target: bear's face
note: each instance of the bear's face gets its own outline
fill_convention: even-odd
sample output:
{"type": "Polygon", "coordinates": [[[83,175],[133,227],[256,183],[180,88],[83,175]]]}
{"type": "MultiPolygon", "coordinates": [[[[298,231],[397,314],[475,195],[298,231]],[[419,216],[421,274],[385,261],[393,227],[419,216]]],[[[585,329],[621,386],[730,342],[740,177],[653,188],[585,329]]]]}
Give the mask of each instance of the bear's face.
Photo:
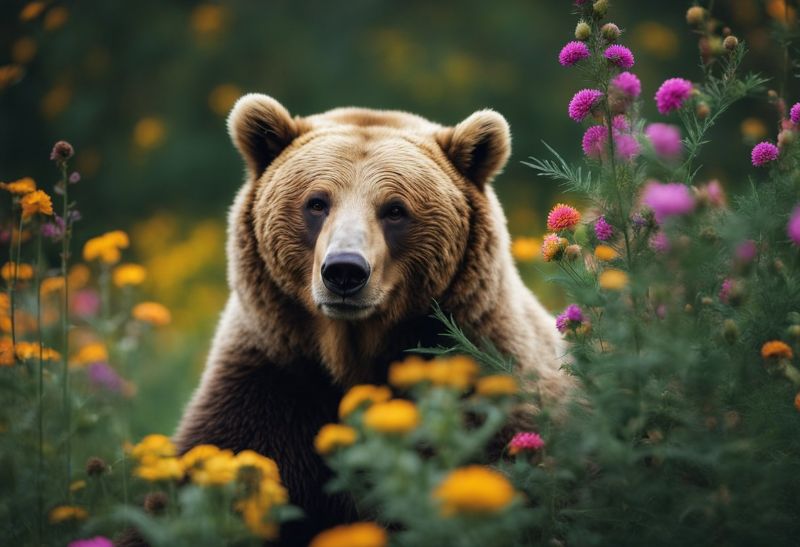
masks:
{"type": "Polygon", "coordinates": [[[501,116],[489,111],[478,112],[454,128],[445,128],[409,114],[346,108],[306,118],[291,118],[282,106],[264,95],[249,95],[239,100],[228,121],[232,137],[248,163],[254,193],[250,217],[263,266],[280,289],[314,314],[321,314],[335,320],[355,321],[378,317],[391,323],[413,313],[422,313],[446,290],[461,264],[470,234],[470,216],[475,200],[481,197],[486,183],[504,164],[508,155],[508,128],[501,116]]]}

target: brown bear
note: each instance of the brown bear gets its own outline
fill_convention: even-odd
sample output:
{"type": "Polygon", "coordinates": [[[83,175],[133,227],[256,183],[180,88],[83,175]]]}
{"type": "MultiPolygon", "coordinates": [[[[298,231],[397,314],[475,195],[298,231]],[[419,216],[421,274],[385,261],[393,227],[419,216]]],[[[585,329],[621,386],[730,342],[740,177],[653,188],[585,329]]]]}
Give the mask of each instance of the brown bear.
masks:
{"type": "Polygon", "coordinates": [[[266,95],[248,94],[237,102],[228,119],[228,130],[247,167],[246,180],[230,209],[227,249],[230,296],[215,335],[201,383],[186,410],[174,439],[181,452],[204,442],[235,450],[252,449],[276,459],[292,503],[304,509],[306,520],[283,532],[283,543],[302,544],[320,528],[358,518],[348,497],[327,495],[322,488],[330,473],[313,450],[313,438],[323,424],[337,421],[337,406],[343,392],[357,383],[385,383],[388,365],[411,347],[439,345],[442,326],[430,317],[434,301],[467,332],[491,342],[500,352],[513,358],[520,371],[536,376],[534,388],[545,403],[559,399],[570,382],[559,368],[564,349],[553,319],[522,282],[513,262],[504,214],[490,184],[510,155],[510,132],[506,120],[493,110],[479,110],[454,127],[445,127],[409,113],[344,107],[308,117],[292,117],[282,105],[266,95]]]}

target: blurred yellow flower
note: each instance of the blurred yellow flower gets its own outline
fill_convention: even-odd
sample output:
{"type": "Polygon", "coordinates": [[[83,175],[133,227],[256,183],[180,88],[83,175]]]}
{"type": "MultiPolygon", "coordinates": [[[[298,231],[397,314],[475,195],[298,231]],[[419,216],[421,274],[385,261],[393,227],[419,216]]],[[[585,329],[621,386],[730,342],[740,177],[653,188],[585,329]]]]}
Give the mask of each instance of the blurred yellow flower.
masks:
{"type": "Polygon", "coordinates": [[[30,62],[35,56],[37,49],[37,43],[32,37],[20,37],[13,44],[11,53],[12,59],[15,63],[24,64],[30,62]]]}
{"type": "Polygon", "coordinates": [[[633,43],[637,48],[647,52],[661,59],[667,59],[675,57],[679,51],[680,41],[678,35],[669,27],[657,21],[646,21],[633,28],[632,35],[633,43]]]}
{"type": "Polygon", "coordinates": [[[340,424],[327,424],[320,429],[316,436],[314,442],[315,449],[319,454],[326,455],[334,451],[339,448],[352,445],[356,441],[357,435],[356,430],[351,427],[340,424]]]}
{"type": "Polygon", "coordinates": [[[761,119],[753,117],[747,117],[741,123],[740,128],[743,138],[749,142],[754,142],[759,140],[766,136],[768,132],[767,126],[761,119]]]}
{"type": "Polygon", "coordinates": [[[315,536],[308,547],[385,547],[388,543],[388,536],[385,530],[376,524],[368,522],[361,522],[357,523],[337,526],[324,531],[315,536]]]}
{"type": "Polygon", "coordinates": [[[242,93],[241,89],[232,84],[222,84],[213,88],[209,95],[208,100],[209,106],[213,112],[221,116],[226,116],[242,93]]]}
{"type": "Polygon", "coordinates": [[[475,361],[469,357],[457,355],[449,358],[440,358],[430,362],[428,375],[431,381],[434,385],[449,387],[461,390],[467,389],[472,383],[479,372],[479,368],[475,361]]]}
{"type": "Polygon", "coordinates": [[[134,127],[133,134],[133,140],[137,147],[146,150],[152,149],[162,143],[166,135],[166,127],[163,121],[156,117],[145,117],[139,120],[134,127]]]}
{"type": "Polygon", "coordinates": [[[170,438],[161,434],[151,434],[146,436],[137,444],[131,447],[130,452],[133,457],[141,461],[148,459],[172,457],[176,455],[176,449],[170,438]]]}
{"type": "Polygon", "coordinates": [[[79,367],[91,364],[103,362],[107,362],[109,357],[106,347],[102,342],[94,342],[82,346],[77,353],[73,354],[70,360],[70,366],[79,367]]]}
{"type": "Polygon", "coordinates": [[[88,516],[88,512],[82,508],[77,506],[61,505],[63,506],[58,506],[51,510],[48,517],[49,522],[54,524],[64,522],[70,520],[85,520],[88,516]]]}
{"type": "Polygon", "coordinates": [[[181,456],[180,459],[181,464],[186,471],[189,471],[196,466],[203,463],[207,459],[220,453],[221,450],[216,445],[203,444],[195,446],[181,456]]]}
{"type": "Polygon", "coordinates": [[[121,264],[114,269],[112,276],[113,282],[117,287],[132,286],[140,285],[147,278],[147,273],[144,267],[137,264],[128,263],[126,264],[121,264]]]}
{"type": "Polygon", "coordinates": [[[71,267],[68,273],[68,283],[70,291],[77,290],[86,286],[90,278],[91,274],[89,267],[84,264],[76,264],[71,267]]]}
{"type": "Polygon", "coordinates": [[[0,340],[0,366],[12,366],[15,361],[13,344],[11,338],[7,337],[2,337],[0,340]]]}
{"type": "Polygon", "coordinates": [[[763,344],[761,350],[762,359],[778,358],[793,359],[793,352],[790,346],[779,340],[772,340],[763,344]]]}
{"type": "Polygon", "coordinates": [[[19,65],[12,64],[8,65],[0,65],[0,90],[11,84],[18,82],[24,74],[23,69],[19,65]]]}
{"type": "Polygon", "coordinates": [[[388,374],[388,380],[391,385],[402,389],[406,389],[429,379],[428,368],[428,363],[419,357],[415,356],[411,356],[400,362],[394,363],[390,366],[388,374]]]}
{"type": "Polygon", "coordinates": [[[236,465],[239,470],[251,468],[259,471],[261,480],[270,480],[280,482],[280,476],[278,467],[275,461],[252,450],[245,450],[236,454],[235,461],[236,465]]]}
{"type": "Polygon", "coordinates": [[[29,21],[39,16],[44,10],[46,6],[46,3],[41,1],[34,1],[26,4],[21,11],[18,18],[22,21],[29,21]]]}
{"type": "Polygon", "coordinates": [[[373,404],[374,403],[388,401],[391,397],[391,392],[388,387],[368,384],[356,385],[347,392],[342,399],[339,406],[339,417],[344,418],[360,407],[365,403],[373,404]]]}
{"type": "Polygon", "coordinates": [[[62,6],[56,6],[47,11],[44,18],[43,24],[44,30],[51,31],[58,29],[66,23],[69,17],[69,13],[68,9],[62,6]]]}
{"type": "Polygon", "coordinates": [[[796,9],[788,5],[788,10],[787,7],[786,0],[767,0],[766,9],[769,16],[776,21],[785,24],[794,22],[796,18],[796,9]]]}
{"type": "Polygon", "coordinates": [[[616,250],[609,246],[600,244],[596,247],[594,253],[596,259],[603,261],[611,261],[615,259],[619,256],[616,250]]]}
{"type": "Polygon", "coordinates": [[[54,118],[63,112],[68,107],[73,95],[73,90],[71,86],[65,83],[58,83],[46,93],[42,99],[40,107],[43,115],[49,119],[54,118]]]}
{"type": "Polygon", "coordinates": [[[34,272],[33,267],[29,264],[24,263],[16,264],[12,262],[6,262],[0,269],[0,274],[5,281],[13,281],[16,271],[16,279],[19,281],[26,281],[32,279],[34,272]]]}
{"type": "Polygon", "coordinates": [[[241,514],[246,525],[250,532],[262,539],[273,539],[277,537],[278,533],[278,525],[267,520],[273,504],[266,504],[261,502],[258,497],[253,496],[245,499],[237,503],[236,508],[241,514]]]}
{"type": "Polygon", "coordinates": [[[166,307],[161,304],[154,302],[142,302],[133,307],[132,316],[136,319],[143,322],[149,323],[155,326],[164,326],[170,323],[171,319],[171,313],[166,307]]]}
{"type": "Polygon", "coordinates": [[[197,6],[193,11],[191,15],[191,25],[194,31],[199,34],[211,34],[219,31],[222,27],[226,13],[224,7],[217,5],[208,3],[197,6]]]}
{"type": "Polygon", "coordinates": [[[143,460],[140,466],[135,469],[135,475],[149,482],[169,480],[179,480],[183,478],[184,472],[179,460],[174,457],[167,457],[163,458],[151,458],[143,460]]]}
{"type": "Polygon", "coordinates": [[[382,433],[393,434],[399,434],[406,433],[416,428],[420,421],[420,415],[414,403],[401,399],[395,399],[389,401],[376,403],[369,407],[364,414],[364,425],[369,428],[382,433]]]}
{"type": "Polygon", "coordinates": [[[7,183],[0,182],[0,189],[3,189],[13,194],[23,195],[32,192],[36,190],[36,184],[33,178],[29,177],[25,177],[15,181],[7,183]]]}
{"type": "Polygon", "coordinates": [[[129,239],[127,234],[120,230],[115,230],[94,238],[89,239],[85,244],[83,250],[83,256],[86,261],[99,260],[108,264],[113,264],[119,261],[121,257],[120,249],[129,247],[129,239]]]}
{"type": "MultiPolygon", "coordinates": [[[[18,358],[24,361],[38,359],[40,354],[40,347],[39,343],[33,342],[25,342],[24,341],[16,343],[16,353],[18,358]]],[[[57,361],[61,360],[61,355],[56,351],[51,348],[45,347],[41,347],[41,356],[43,361],[57,361]]]]}
{"type": "Polygon", "coordinates": [[[59,292],[63,291],[64,285],[64,278],[60,276],[56,276],[54,277],[49,277],[42,280],[40,286],[40,293],[42,297],[43,297],[55,292],[59,292]]]}
{"type": "Polygon", "coordinates": [[[499,512],[509,505],[513,500],[516,493],[513,487],[506,477],[500,473],[489,468],[477,465],[473,465],[457,469],[449,473],[438,487],[434,491],[433,496],[441,505],[441,511],[444,516],[451,516],[457,514],[483,514],[499,512]]]}
{"type": "Polygon", "coordinates": [[[49,195],[47,195],[43,190],[37,190],[24,195],[21,200],[22,214],[23,219],[27,219],[36,214],[41,214],[49,216],[53,215],[52,201],[49,195]]]}
{"type": "Polygon", "coordinates": [[[623,271],[615,269],[607,269],[601,273],[598,279],[599,285],[602,288],[608,290],[621,290],[628,285],[628,274],[623,271]]]}
{"type": "Polygon", "coordinates": [[[541,239],[529,237],[520,237],[514,239],[512,245],[512,254],[516,260],[528,262],[533,261],[537,259],[541,251],[541,239]]]}
{"type": "Polygon", "coordinates": [[[75,492],[81,490],[85,488],[87,484],[85,480],[76,480],[71,483],[69,488],[70,492],[75,492]]]}
{"type": "Polygon", "coordinates": [[[190,476],[193,483],[204,486],[223,485],[231,482],[236,479],[238,467],[232,451],[228,450],[220,450],[219,452],[204,459],[189,471],[190,476]]]}
{"type": "Polygon", "coordinates": [[[476,393],[483,396],[493,397],[518,394],[519,386],[517,381],[512,375],[491,375],[480,378],[476,383],[476,393]]]}

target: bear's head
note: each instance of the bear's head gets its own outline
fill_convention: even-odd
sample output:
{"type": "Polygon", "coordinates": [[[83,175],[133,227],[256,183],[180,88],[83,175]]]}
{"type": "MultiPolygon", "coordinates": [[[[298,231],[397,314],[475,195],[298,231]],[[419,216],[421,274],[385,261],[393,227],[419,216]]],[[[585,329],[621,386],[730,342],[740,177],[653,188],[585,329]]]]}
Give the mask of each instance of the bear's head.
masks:
{"type": "Polygon", "coordinates": [[[227,120],[231,138],[246,162],[249,179],[236,201],[232,221],[241,232],[231,238],[232,278],[241,277],[244,269],[252,279],[245,280],[245,300],[258,299],[264,283],[272,284],[287,299],[299,303],[310,315],[351,323],[367,320],[390,324],[415,313],[424,313],[449,287],[463,265],[470,241],[475,239],[473,227],[476,211],[487,215],[487,185],[505,164],[511,151],[508,125],[502,116],[490,110],[479,110],[454,127],[444,127],[404,112],[346,108],[306,117],[292,117],[282,105],[266,95],[248,94],[238,101],[227,120]]]}

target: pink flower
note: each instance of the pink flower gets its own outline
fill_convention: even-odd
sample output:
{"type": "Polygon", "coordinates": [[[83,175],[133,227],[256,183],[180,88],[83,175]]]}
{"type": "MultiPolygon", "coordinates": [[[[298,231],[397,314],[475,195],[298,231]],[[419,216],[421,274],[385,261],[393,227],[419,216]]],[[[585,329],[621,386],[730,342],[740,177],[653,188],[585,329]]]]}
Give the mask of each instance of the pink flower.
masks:
{"type": "Polygon", "coordinates": [[[614,135],[615,153],[617,157],[625,161],[630,161],[639,155],[640,150],[640,146],[637,140],[631,135],[625,134],[614,135]]]}
{"type": "Polygon", "coordinates": [[[790,119],[795,125],[800,124],[800,102],[793,104],[790,110],[790,119]]]}
{"type": "Polygon", "coordinates": [[[592,110],[597,104],[603,95],[601,91],[594,89],[583,89],[575,94],[569,104],[568,111],[570,118],[577,122],[582,121],[592,110]]]}
{"type": "Polygon", "coordinates": [[[606,241],[610,240],[613,235],[613,227],[606,220],[604,216],[600,216],[595,223],[594,227],[595,235],[599,241],[606,241]]]}
{"type": "Polygon", "coordinates": [[[588,58],[590,55],[590,51],[585,43],[578,41],[571,41],[562,48],[559,55],[559,61],[562,66],[571,66],[584,59],[588,58]]]}
{"type": "Polygon", "coordinates": [[[641,83],[637,76],[629,72],[622,72],[615,77],[611,82],[611,86],[623,94],[632,99],[637,98],[641,92],[641,83]]]}
{"type": "Polygon", "coordinates": [[[113,547],[113,542],[109,539],[105,537],[100,536],[96,536],[96,537],[84,539],[80,539],[73,541],[68,544],[68,547],[113,547]]]}
{"type": "Polygon", "coordinates": [[[611,45],[605,50],[604,55],[612,64],[624,69],[628,69],[632,67],[635,61],[632,53],[629,48],[621,45],[611,45]]]}
{"type": "Polygon", "coordinates": [[[741,264],[748,264],[753,261],[757,254],[757,247],[754,241],[749,239],[738,244],[735,250],[735,259],[741,264]]]}
{"type": "Polygon", "coordinates": [[[796,206],[792,213],[789,221],[787,225],[787,233],[792,241],[795,245],[800,246],[800,206],[796,206]]]}
{"type": "Polygon", "coordinates": [[[687,186],[679,182],[663,184],[654,181],[647,184],[644,190],[642,201],[647,206],[653,211],[656,222],[660,224],[666,219],[672,216],[684,215],[693,211],[695,206],[695,200],[687,186]]]}
{"type": "Polygon", "coordinates": [[[83,289],[76,292],[71,299],[71,304],[72,312],[76,315],[83,318],[87,318],[96,316],[100,309],[100,297],[97,291],[90,289],[83,289]]]}
{"type": "Polygon", "coordinates": [[[539,434],[534,432],[520,432],[515,434],[509,444],[509,454],[514,455],[520,452],[527,451],[534,452],[544,447],[545,443],[539,434]]]}
{"type": "Polygon", "coordinates": [[[568,205],[559,203],[554,206],[549,213],[547,219],[547,227],[549,231],[555,232],[563,230],[574,230],[581,218],[580,213],[574,208],[568,205]]]}
{"type": "Polygon", "coordinates": [[[681,154],[682,148],[680,129],[676,126],[668,124],[658,123],[654,123],[647,126],[645,133],[647,137],[650,141],[656,154],[664,158],[673,159],[677,157],[681,154]]]}
{"type": "Polygon", "coordinates": [[[720,208],[726,206],[727,200],[724,190],[718,180],[714,179],[707,184],[702,189],[707,197],[708,202],[711,206],[720,208]]]}
{"type": "Polygon", "coordinates": [[[733,280],[727,277],[723,282],[720,289],[719,294],[719,298],[722,303],[729,304],[730,294],[733,287],[733,280]]]}
{"type": "Polygon", "coordinates": [[[659,231],[652,236],[649,241],[649,246],[655,251],[660,253],[664,253],[668,252],[671,248],[671,243],[668,237],[663,231],[659,231]]]}
{"type": "Polygon", "coordinates": [[[585,155],[590,158],[594,159],[598,159],[602,157],[605,151],[605,144],[608,132],[607,128],[602,125],[595,125],[588,128],[585,133],[582,140],[582,148],[585,155]]]}
{"type": "Polygon", "coordinates": [[[559,332],[563,333],[571,329],[577,328],[584,320],[583,312],[579,306],[575,304],[570,304],[564,311],[556,317],[556,325],[559,332]]]}
{"type": "Polygon", "coordinates": [[[752,165],[758,167],[775,160],[778,158],[780,151],[777,146],[767,141],[763,141],[755,146],[752,150],[751,155],[752,165]]]}
{"type": "Polygon", "coordinates": [[[672,78],[665,81],[659,88],[656,93],[655,98],[658,110],[662,114],[667,114],[672,111],[680,109],[692,93],[693,85],[690,81],[680,78],[672,78]]]}

